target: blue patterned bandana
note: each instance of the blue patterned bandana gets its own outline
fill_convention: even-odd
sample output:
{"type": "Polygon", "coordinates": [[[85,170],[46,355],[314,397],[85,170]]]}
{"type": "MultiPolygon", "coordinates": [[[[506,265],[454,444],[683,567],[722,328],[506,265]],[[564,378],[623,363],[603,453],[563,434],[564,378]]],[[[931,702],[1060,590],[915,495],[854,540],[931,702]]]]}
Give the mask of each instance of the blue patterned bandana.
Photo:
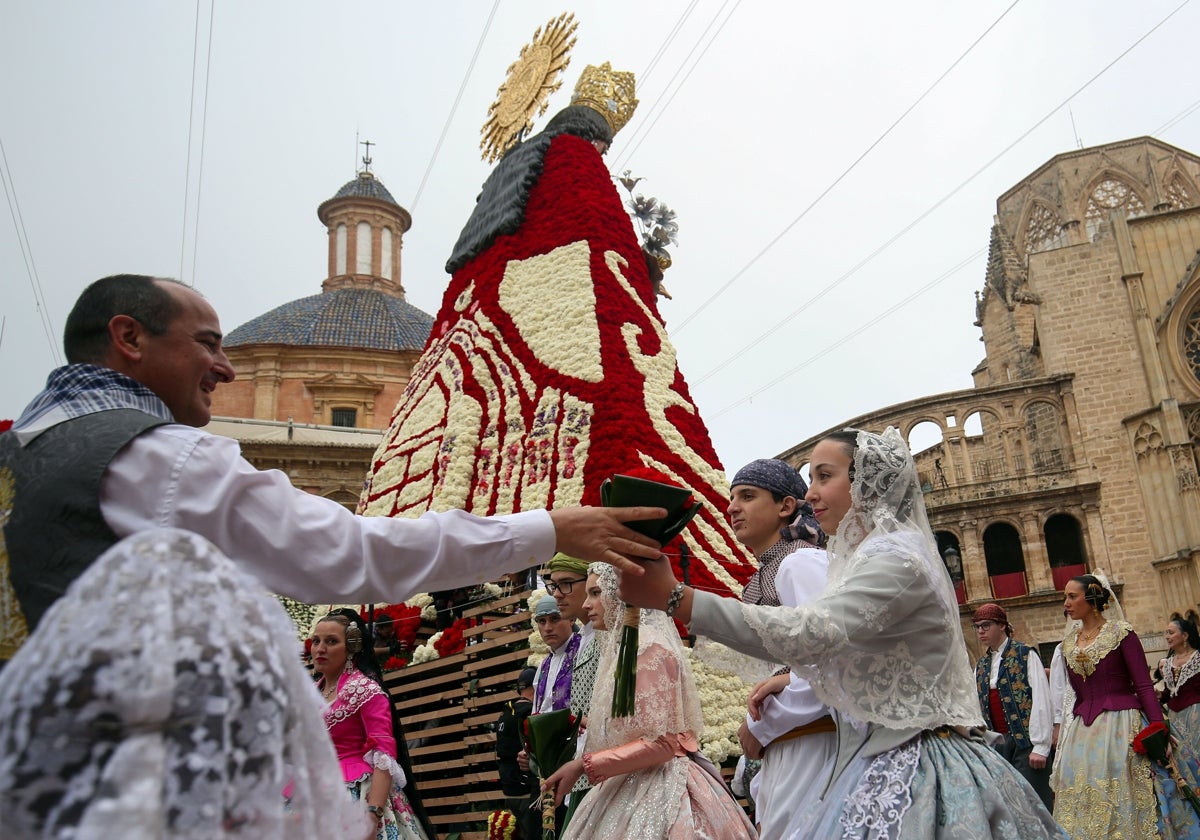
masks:
{"type": "Polygon", "coordinates": [[[797,500],[797,512],[792,522],[780,530],[784,540],[805,540],[821,547],[826,543],[826,537],[815,518],[810,504],[804,500],[808,487],[796,469],[781,459],[758,459],[741,468],[731,482],[731,488],[741,485],[757,487],[783,497],[791,496],[797,500]]]}
{"type": "Polygon", "coordinates": [[[146,386],[110,368],[88,364],[71,364],[51,371],[45,389],[28,405],[12,428],[23,447],[44,431],[64,421],[106,410],[123,409],[136,409],[169,422],[175,422],[171,412],[158,396],[146,386]]]}

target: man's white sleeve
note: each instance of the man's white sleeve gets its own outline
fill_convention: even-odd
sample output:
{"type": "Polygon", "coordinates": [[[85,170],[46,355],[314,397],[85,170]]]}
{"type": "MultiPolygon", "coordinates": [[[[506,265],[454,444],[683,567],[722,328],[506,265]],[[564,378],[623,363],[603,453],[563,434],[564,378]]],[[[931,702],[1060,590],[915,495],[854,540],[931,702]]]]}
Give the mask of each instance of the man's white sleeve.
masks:
{"type": "Polygon", "coordinates": [[[280,470],[259,470],[241,457],[237,442],[184,426],[168,424],[138,436],[111,461],[101,484],[100,512],[119,537],[154,527],[177,527],[202,535],[259,578],[267,589],[309,603],[358,603],[385,600],[399,602],[417,593],[468,586],[546,561],[555,553],[554,525],[545,510],[482,518],[459,511],[428,513],[414,520],[356,516],[337,503],[296,489],[280,470]]]}

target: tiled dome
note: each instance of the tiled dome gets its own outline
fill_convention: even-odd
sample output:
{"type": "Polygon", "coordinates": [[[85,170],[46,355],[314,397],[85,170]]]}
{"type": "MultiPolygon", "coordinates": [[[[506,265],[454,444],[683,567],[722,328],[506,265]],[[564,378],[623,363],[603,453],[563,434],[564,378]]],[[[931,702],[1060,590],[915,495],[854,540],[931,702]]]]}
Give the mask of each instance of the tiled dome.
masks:
{"type": "Polygon", "coordinates": [[[433,317],[401,299],[372,289],[343,288],[289,302],[253,319],[231,331],[225,338],[224,344],[229,347],[259,344],[278,344],[297,346],[343,347],[388,350],[423,350],[433,323],[433,317]]]}
{"type": "Polygon", "coordinates": [[[350,197],[369,198],[383,201],[399,206],[393,197],[380,180],[368,171],[364,171],[351,181],[345,184],[330,200],[350,197]]]}

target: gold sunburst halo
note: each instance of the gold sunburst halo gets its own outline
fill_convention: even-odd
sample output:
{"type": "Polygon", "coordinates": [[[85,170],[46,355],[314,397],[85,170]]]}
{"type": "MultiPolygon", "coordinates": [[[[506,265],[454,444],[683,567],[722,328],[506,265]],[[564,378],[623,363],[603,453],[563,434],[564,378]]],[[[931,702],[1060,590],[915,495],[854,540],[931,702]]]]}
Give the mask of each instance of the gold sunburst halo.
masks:
{"type": "Polygon", "coordinates": [[[575,44],[574,33],[578,25],[572,13],[563,13],[536,30],[530,43],[523,46],[518,59],[509,66],[506,78],[489,110],[488,118],[481,130],[481,148],[485,162],[494,162],[515,143],[521,132],[531,129],[533,119],[545,113],[549,98],[561,85],[562,76],[569,63],[571,50],[575,44]]]}

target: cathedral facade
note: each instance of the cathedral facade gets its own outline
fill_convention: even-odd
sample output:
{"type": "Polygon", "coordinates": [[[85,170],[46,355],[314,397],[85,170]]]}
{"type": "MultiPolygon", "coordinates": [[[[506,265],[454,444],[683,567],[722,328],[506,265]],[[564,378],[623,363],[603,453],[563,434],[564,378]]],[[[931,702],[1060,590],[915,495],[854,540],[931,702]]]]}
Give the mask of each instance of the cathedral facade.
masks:
{"type": "MultiPolygon", "coordinates": [[[[977,322],[987,354],[973,371],[974,388],[916,399],[840,423],[876,431],[894,424],[911,440],[941,439],[914,449],[932,525],[967,619],[978,604],[994,600],[1006,607],[1021,640],[1042,645],[1044,655],[1063,637],[1062,590],[1069,577],[1091,571],[1106,574],[1148,651],[1163,649],[1162,630],[1170,613],[1200,603],[1200,484],[1197,478],[1200,411],[1200,158],[1152,138],[1144,137],[1057,155],[998,199],[984,287],[977,295],[977,322]]],[[[797,466],[804,465],[820,434],[782,454],[797,466]]]]}

